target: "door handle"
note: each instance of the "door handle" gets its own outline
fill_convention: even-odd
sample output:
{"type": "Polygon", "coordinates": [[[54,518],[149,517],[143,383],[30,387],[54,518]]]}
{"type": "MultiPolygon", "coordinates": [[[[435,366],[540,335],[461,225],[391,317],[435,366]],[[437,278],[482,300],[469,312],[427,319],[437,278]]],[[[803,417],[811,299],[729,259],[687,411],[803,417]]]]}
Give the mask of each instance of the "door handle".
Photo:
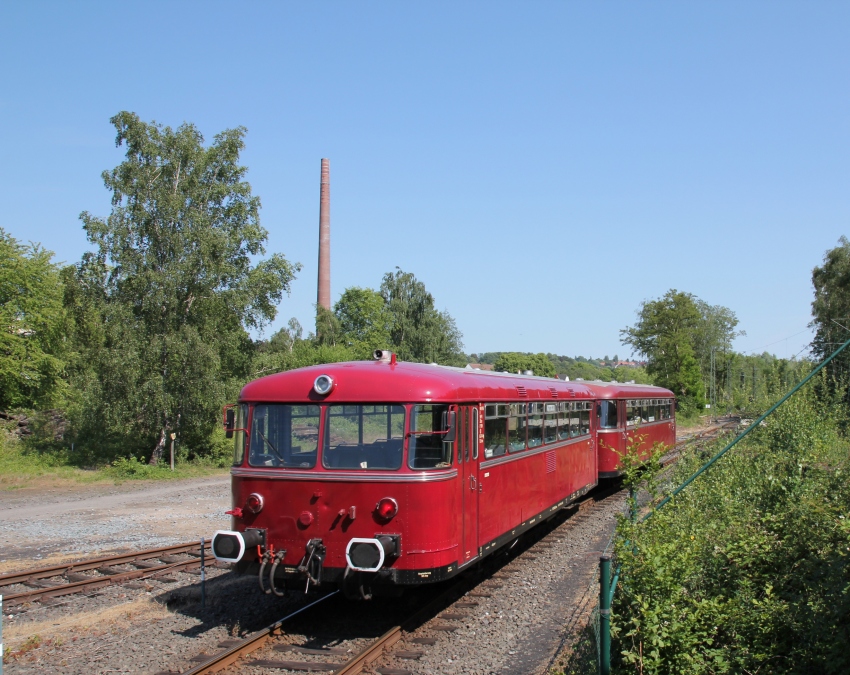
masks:
{"type": "Polygon", "coordinates": [[[473,492],[476,488],[476,480],[474,476],[470,474],[469,478],[470,480],[470,488],[473,492]]]}

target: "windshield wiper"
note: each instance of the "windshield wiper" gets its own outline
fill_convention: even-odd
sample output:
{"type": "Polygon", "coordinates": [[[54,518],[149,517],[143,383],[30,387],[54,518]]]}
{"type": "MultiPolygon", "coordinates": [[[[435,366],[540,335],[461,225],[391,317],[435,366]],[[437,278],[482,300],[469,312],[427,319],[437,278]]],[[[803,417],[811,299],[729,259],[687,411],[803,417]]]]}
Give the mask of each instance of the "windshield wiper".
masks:
{"type": "Polygon", "coordinates": [[[273,444],[269,441],[260,429],[257,429],[257,432],[263,440],[272,450],[281,462],[286,463],[284,459],[273,444]]]}

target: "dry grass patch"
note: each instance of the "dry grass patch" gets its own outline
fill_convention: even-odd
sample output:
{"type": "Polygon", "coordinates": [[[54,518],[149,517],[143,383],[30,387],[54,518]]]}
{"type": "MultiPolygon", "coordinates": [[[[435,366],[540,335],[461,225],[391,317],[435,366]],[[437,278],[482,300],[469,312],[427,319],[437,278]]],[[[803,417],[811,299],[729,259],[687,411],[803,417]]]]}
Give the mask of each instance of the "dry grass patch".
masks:
{"type": "Polygon", "coordinates": [[[147,623],[164,619],[170,615],[168,609],[151,598],[147,597],[133,600],[113,607],[65,615],[57,622],[56,618],[38,621],[7,622],[3,629],[4,646],[9,648],[10,655],[22,650],[25,645],[39,641],[30,650],[49,642],[53,644],[71,642],[83,637],[100,635],[110,632],[126,631],[130,627],[143,622],[147,623]]]}

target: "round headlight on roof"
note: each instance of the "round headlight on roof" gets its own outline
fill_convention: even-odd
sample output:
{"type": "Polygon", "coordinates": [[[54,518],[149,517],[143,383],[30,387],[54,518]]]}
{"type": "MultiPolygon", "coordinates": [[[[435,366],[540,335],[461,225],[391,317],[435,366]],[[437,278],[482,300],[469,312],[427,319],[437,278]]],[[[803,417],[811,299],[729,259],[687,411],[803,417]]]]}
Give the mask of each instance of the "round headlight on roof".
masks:
{"type": "Polygon", "coordinates": [[[324,396],[330,393],[335,385],[335,381],[330,375],[319,375],[314,382],[314,391],[318,394],[324,396]]]}

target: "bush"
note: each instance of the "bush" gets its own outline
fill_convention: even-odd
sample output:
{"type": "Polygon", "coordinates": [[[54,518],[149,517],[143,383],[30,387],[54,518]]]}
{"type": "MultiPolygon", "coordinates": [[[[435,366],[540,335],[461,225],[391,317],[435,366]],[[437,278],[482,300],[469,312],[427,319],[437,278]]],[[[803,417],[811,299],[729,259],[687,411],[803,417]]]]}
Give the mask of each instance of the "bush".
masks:
{"type": "MultiPolygon", "coordinates": [[[[800,392],[755,432],[645,523],[634,525],[624,518],[618,526],[617,557],[622,566],[612,619],[618,672],[665,673],[719,673],[762,672],[781,673],[850,672],[850,565],[850,491],[847,443],[839,437],[834,409],[815,400],[812,394],[800,392]]],[[[672,485],[678,485],[707,458],[708,453],[697,453],[680,461],[672,485]]]]}

